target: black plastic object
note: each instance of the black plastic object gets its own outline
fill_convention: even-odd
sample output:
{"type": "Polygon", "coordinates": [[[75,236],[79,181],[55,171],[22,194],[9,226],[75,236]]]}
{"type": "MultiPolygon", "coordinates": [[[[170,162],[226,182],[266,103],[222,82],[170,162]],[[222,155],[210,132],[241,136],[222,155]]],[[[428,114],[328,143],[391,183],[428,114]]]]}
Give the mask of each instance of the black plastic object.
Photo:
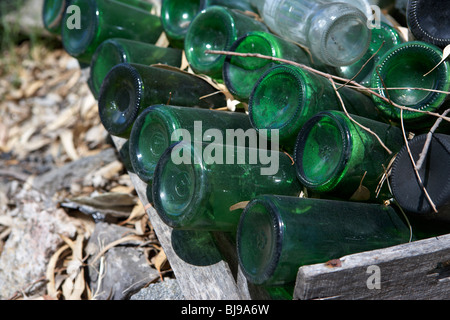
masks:
{"type": "Polygon", "coordinates": [[[416,39],[433,44],[439,47],[443,48],[450,44],[450,2],[447,0],[409,0],[407,8],[407,21],[409,28],[416,39]]]}
{"type": "MultiPolygon", "coordinates": [[[[405,212],[418,216],[446,221],[450,222],[450,135],[438,134],[433,134],[427,154],[419,172],[423,184],[436,207],[438,212],[434,212],[432,207],[425,194],[423,189],[420,185],[412,164],[411,159],[406,146],[402,147],[393,164],[390,179],[393,196],[405,212]]],[[[427,135],[425,134],[414,137],[409,143],[412,156],[417,164],[426,141],[427,135]]]]}

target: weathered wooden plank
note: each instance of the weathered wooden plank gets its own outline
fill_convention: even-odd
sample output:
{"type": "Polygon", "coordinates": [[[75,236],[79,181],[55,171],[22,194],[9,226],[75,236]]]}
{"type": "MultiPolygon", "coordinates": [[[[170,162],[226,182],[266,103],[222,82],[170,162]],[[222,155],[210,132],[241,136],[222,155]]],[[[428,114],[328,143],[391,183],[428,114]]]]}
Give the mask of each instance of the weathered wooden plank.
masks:
{"type": "MultiPolygon", "coordinates": [[[[135,187],[137,193],[147,211],[151,223],[166,254],[186,299],[201,300],[239,300],[260,299],[267,298],[266,293],[248,284],[238,267],[235,249],[225,234],[182,230],[175,230],[167,225],[161,220],[156,211],[148,201],[147,192],[148,187],[136,174],[129,172],[130,177],[135,187]],[[221,245],[219,250],[218,243],[221,245]]],[[[116,137],[112,137],[117,149],[120,151],[126,140],[116,137]]]]}
{"type": "Polygon", "coordinates": [[[299,269],[296,286],[293,299],[388,299],[392,300],[397,299],[420,300],[427,299],[450,299],[450,234],[383,249],[371,251],[345,256],[340,259],[341,266],[332,268],[322,264],[304,266],[299,269]],[[379,274],[379,288],[374,287],[375,281],[379,274]]]}

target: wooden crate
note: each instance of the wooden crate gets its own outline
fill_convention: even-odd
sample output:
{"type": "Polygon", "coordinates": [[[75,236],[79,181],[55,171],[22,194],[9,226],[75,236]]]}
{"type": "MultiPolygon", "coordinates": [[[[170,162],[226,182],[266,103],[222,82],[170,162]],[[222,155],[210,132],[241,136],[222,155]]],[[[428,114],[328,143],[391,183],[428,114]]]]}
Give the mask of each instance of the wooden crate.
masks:
{"type": "MultiPolygon", "coordinates": [[[[437,237],[373,251],[364,252],[343,257],[330,263],[322,263],[300,267],[298,273],[294,291],[294,299],[441,299],[450,299],[450,234],[437,237]]],[[[203,232],[180,230],[174,230],[163,222],[147,199],[147,184],[131,171],[129,174],[139,197],[145,207],[152,225],[164,250],[186,299],[199,300],[254,300],[269,299],[267,292],[259,287],[248,283],[238,265],[235,247],[227,234],[216,232],[203,232]]],[[[119,151],[127,140],[114,137],[113,141],[119,151]]]]}

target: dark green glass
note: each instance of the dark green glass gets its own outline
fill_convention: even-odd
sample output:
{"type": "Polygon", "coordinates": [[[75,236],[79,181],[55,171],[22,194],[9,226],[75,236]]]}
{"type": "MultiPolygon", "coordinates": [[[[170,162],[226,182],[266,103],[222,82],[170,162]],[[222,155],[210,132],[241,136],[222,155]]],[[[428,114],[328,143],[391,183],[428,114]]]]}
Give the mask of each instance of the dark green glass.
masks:
{"type": "Polygon", "coordinates": [[[171,104],[188,107],[215,108],[227,106],[226,97],[206,81],[192,74],[173,69],[135,64],[122,63],[113,67],[106,77],[101,88],[98,102],[100,118],[105,128],[111,135],[123,137],[128,139],[134,122],[141,112],[151,105],[173,103],[171,104]]]}
{"type": "Polygon", "coordinates": [[[116,38],[112,38],[102,42],[93,55],[90,67],[90,80],[92,94],[97,98],[100,90],[101,85],[108,72],[116,65],[122,63],[136,63],[146,65],[158,64],[158,63],[170,65],[176,67],[180,67],[182,59],[182,51],[177,49],[160,47],[152,44],[132,40],[116,38]]]}
{"type": "MultiPolygon", "coordinates": [[[[391,159],[401,148],[404,142],[401,130],[395,126],[352,115],[351,116],[358,124],[362,125],[378,135],[381,140],[392,153],[386,151],[376,137],[356,124],[341,111],[324,111],[319,113],[306,122],[298,135],[294,156],[298,178],[304,186],[316,192],[332,195],[349,201],[362,184],[367,190],[359,195],[361,201],[375,201],[377,187],[391,159]]],[[[380,195],[380,202],[392,196],[384,193],[380,195]]]]}
{"type": "MultiPolygon", "coordinates": [[[[435,90],[448,92],[450,88],[450,61],[443,61],[433,72],[429,73],[442,60],[443,54],[442,50],[433,45],[417,41],[411,41],[395,46],[381,58],[377,67],[378,72],[374,71],[372,75],[371,86],[380,95],[400,105],[419,110],[439,113],[448,107],[448,94],[430,91],[435,90]],[[384,90],[390,87],[395,90],[384,90]],[[410,88],[408,89],[394,89],[395,88],[410,88]],[[417,90],[421,88],[426,90],[417,90]]],[[[413,111],[404,111],[403,116],[405,128],[411,131],[419,132],[429,129],[436,119],[430,115],[413,111]]],[[[391,105],[390,101],[385,101],[379,97],[372,95],[374,101],[379,109],[395,123],[400,123],[400,109],[391,105]]]]}
{"type": "Polygon", "coordinates": [[[79,15],[68,10],[63,18],[62,33],[62,40],[65,50],[71,55],[76,58],[82,63],[89,64],[94,53],[98,46],[105,40],[111,38],[122,38],[140,41],[150,43],[156,43],[162,32],[162,28],[160,18],[140,8],[122,2],[111,0],[72,0],[70,4],[79,8],[79,15]],[[79,18],[80,26],[72,25],[79,18]]]}
{"type": "MultiPolygon", "coordinates": [[[[292,152],[298,133],[305,122],[317,113],[324,110],[343,110],[341,105],[334,89],[328,79],[292,65],[278,65],[265,72],[256,83],[249,99],[249,113],[252,124],[256,129],[271,129],[266,133],[270,134],[273,129],[279,130],[280,145],[288,152],[292,152]]],[[[378,119],[379,115],[375,105],[368,96],[349,88],[345,87],[339,91],[348,112],[373,119],[378,119]]]]}
{"type": "Polygon", "coordinates": [[[402,38],[395,28],[383,22],[380,22],[380,28],[372,28],[372,34],[371,41],[368,49],[364,56],[360,60],[353,64],[348,66],[344,66],[336,68],[336,73],[342,77],[356,81],[365,86],[369,87],[373,71],[382,56],[391,48],[403,42],[402,38]],[[368,63],[364,66],[367,61],[368,63]]]}
{"type": "Polygon", "coordinates": [[[141,180],[148,183],[152,180],[154,171],[157,163],[164,151],[172,144],[183,139],[189,138],[204,141],[215,141],[226,135],[225,130],[240,129],[246,131],[252,128],[247,114],[236,112],[220,111],[196,108],[190,108],[168,105],[156,105],[148,108],[139,115],[134,124],[129,138],[130,144],[130,159],[135,172],[141,180]],[[177,136],[177,131],[183,133],[188,137],[177,136]]]}
{"type": "Polygon", "coordinates": [[[54,34],[61,34],[61,22],[68,5],[69,1],[67,0],[44,0],[44,2],[42,10],[42,14],[43,22],[45,29],[54,34]]]}
{"type": "Polygon", "coordinates": [[[306,265],[325,262],[351,254],[388,247],[409,242],[410,232],[408,227],[392,207],[379,204],[373,204],[308,198],[290,197],[279,195],[261,195],[252,200],[246,207],[238,224],[237,237],[237,252],[239,264],[248,281],[259,285],[281,285],[295,282],[299,267],[306,265]]]}
{"type": "Polygon", "coordinates": [[[161,19],[163,28],[171,44],[176,47],[182,48],[187,31],[190,24],[197,14],[208,7],[213,5],[217,5],[240,10],[243,11],[256,11],[249,3],[249,0],[163,0],[161,8],[161,19]]]}
{"type": "Polygon", "coordinates": [[[205,74],[217,80],[222,80],[222,69],[225,58],[225,55],[210,54],[206,54],[204,50],[228,50],[238,38],[251,31],[269,31],[263,23],[252,18],[238,11],[219,6],[211,6],[204,10],[196,16],[189,27],[185,40],[184,47],[187,60],[192,68],[195,72],[205,74]]]}
{"type": "Polygon", "coordinates": [[[153,199],[155,208],[162,220],[170,226],[177,229],[186,229],[210,231],[222,231],[235,233],[242,209],[230,210],[235,204],[245,201],[249,201],[257,195],[275,192],[279,194],[296,196],[300,193],[301,187],[295,176],[295,171],[290,158],[284,153],[257,148],[218,144],[196,143],[183,141],[169,147],[156,166],[153,183],[153,199]],[[265,165],[261,153],[265,155],[269,152],[274,161],[265,165]]]}
{"type": "MultiPolygon", "coordinates": [[[[281,62],[278,62],[266,59],[234,56],[227,56],[224,62],[223,69],[223,80],[228,89],[234,96],[242,101],[248,100],[255,84],[265,71],[281,62]]],[[[296,62],[307,65],[311,65],[310,60],[306,52],[295,43],[288,41],[270,33],[261,31],[254,31],[243,36],[234,42],[229,51],[240,53],[257,53],[276,58],[280,58],[296,62]]]]}

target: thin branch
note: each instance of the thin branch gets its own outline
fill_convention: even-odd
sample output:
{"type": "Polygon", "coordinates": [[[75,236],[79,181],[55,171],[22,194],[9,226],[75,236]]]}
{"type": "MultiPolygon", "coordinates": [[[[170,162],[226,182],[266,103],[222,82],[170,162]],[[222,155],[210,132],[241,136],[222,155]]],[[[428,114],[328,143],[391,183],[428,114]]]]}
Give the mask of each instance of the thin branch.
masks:
{"type": "Polygon", "coordinates": [[[342,98],[340,94],[337,90],[336,86],[333,80],[331,78],[330,81],[334,89],[343,109],[347,117],[357,125],[371,134],[375,136],[375,137],[381,145],[388,153],[391,156],[392,152],[383,142],[378,135],[371,130],[371,129],[366,127],[362,125],[352,118],[346,109],[342,98]]]}
{"type": "MultiPolygon", "coordinates": [[[[428,133],[427,136],[422,152],[420,153],[420,157],[416,164],[417,168],[417,170],[420,170],[422,166],[426,156],[428,152],[429,147],[431,143],[431,141],[433,134],[439,126],[442,121],[442,118],[438,118],[428,133]]],[[[446,110],[443,113],[444,116],[448,114],[450,112],[450,108],[446,110]]]]}
{"type": "Polygon", "coordinates": [[[340,86],[340,87],[336,89],[339,90],[344,87],[348,85],[350,82],[355,80],[356,78],[362,71],[367,65],[378,53],[381,50],[385,43],[385,41],[383,41],[381,45],[375,53],[373,53],[371,57],[367,60],[356,74],[348,81],[340,86]]]}
{"type": "Polygon", "coordinates": [[[393,102],[391,103],[388,98],[378,93],[371,89],[364,86],[357,82],[337,76],[326,73],[300,63],[294,62],[290,60],[269,56],[264,55],[257,53],[241,53],[229,51],[215,50],[205,50],[205,53],[212,54],[225,55],[245,57],[254,57],[269,60],[275,61],[292,65],[296,66],[309,71],[327,78],[331,78],[334,80],[339,81],[353,85],[357,89],[362,91],[366,91],[388,103],[390,103],[395,107],[401,110],[410,111],[414,112],[427,114],[444,120],[450,122],[450,118],[437,113],[406,107],[393,102]]]}
{"type": "Polygon", "coordinates": [[[419,173],[415,162],[411,152],[406,134],[403,123],[403,110],[401,110],[400,113],[401,125],[403,136],[408,153],[415,173],[418,180],[419,184],[423,191],[434,212],[436,213],[438,212],[434,203],[428,193],[423,183],[419,173]]]}

